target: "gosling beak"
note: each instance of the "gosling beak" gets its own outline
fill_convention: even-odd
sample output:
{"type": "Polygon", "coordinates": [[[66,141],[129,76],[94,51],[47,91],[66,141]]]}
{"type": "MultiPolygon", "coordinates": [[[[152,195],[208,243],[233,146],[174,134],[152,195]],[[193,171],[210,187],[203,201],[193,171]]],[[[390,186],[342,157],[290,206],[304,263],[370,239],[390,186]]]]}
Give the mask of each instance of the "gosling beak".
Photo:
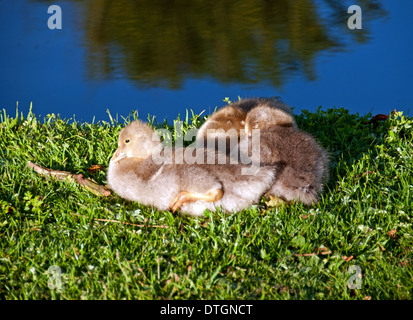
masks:
{"type": "Polygon", "coordinates": [[[126,157],[127,155],[122,151],[118,148],[112,157],[110,161],[111,162],[117,162],[122,159],[126,157]]]}

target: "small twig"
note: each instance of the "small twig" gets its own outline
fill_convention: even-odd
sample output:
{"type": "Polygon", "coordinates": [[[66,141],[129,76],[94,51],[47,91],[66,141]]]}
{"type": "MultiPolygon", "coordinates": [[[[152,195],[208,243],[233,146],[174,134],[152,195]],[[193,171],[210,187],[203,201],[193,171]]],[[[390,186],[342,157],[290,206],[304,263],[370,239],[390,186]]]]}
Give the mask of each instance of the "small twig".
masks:
{"type": "Polygon", "coordinates": [[[48,176],[47,177],[51,176],[55,177],[55,179],[59,180],[63,180],[67,178],[67,176],[71,176],[71,172],[53,170],[51,169],[47,169],[39,166],[35,164],[30,161],[28,161],[28,167],[32,168],[34,171],[44,176],[48,176]]]}
{"type": "Polygon", "coordinates": [[[77,183],[84,187],[91,192],[99,196],[103,196],[107,197],[111,194],[110,190],[104,186],[98,184],[90,179],[84,178],[82,174],[73,174],[69,172],[65,171],[61,171],[44,168],[39,166],[35,164],[28,160],[28,167],[32,168],[33,170],[41,175],[48,177],[53,177],[58,180],[66,180],[77,183]]]}
{"type": "MultiPolygon", "coordinates": [[[[169,228],[168,226],[160,225],[146,225],[136,224],[125,222],[124,222],[117,220],[107,219],[93,218],[93,220],[104,222],[108,222],[119,223],[126,225],[130,225],[138,227],[145,227],[162,228],[169,228]]],[[[79,213],[70,213],[70,214],[78,216],[85,218],[87,218],[86,216],[78,214],[79,213]]]]}
{"type": "Polygon", "coordinates": [[[319,254],[324,255],[330,254],[333,252],[330,250],[328,251],[323,251],[319,254]]]}
{"type": "Polygon", "coordinates": [[[307,253],[303,254],[293,254],[296,256],[313,256],[317,254],[315,253],[307,253]]]}
{"type": "Polygon", "coordinates": [[[348,262],[353,259],[353,255],[352,255],[349,257],[348,257],[344,255],[342,258],[344,259],[342,260],[346,260],[344,261],[348,262]]]}
{"type": "Polygon", "coordinates": [[[332,252],[333,251],[329,250],[325,247],[324,248],[320,250],[319,248],[316,252],[311,253],[297,254],[293,254],[296,256],[312,256],[320,254],[323,255],[331,254],[332,252]]]}

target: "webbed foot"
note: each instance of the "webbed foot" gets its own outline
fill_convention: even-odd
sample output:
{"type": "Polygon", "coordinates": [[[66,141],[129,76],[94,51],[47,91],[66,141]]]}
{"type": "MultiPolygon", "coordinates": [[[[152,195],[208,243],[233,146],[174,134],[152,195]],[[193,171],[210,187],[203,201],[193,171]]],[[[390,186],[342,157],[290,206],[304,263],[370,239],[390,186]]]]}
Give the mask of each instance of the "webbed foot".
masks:
{"type": "Polygon", "coordinates": [[[214,189],[205,194],[196,193],[185,191],[180,192],[171,203],[169,207],[172,212],[174,213],[184,204],[188,202],[192,202],[200,200],[208,201],[209,202],[213,202],[217,201],[221,199],[223,195],[223,193],[222,189],[214,189]]]}
{"type": "Polygon", "coordinates": [[[287,201],[275,195],[266,193],[264,196],[265,200],[266,200],[265,203],[268,207],[280,207],[285,205],[289,205],[293,202],[289,201],[287,201]]]}

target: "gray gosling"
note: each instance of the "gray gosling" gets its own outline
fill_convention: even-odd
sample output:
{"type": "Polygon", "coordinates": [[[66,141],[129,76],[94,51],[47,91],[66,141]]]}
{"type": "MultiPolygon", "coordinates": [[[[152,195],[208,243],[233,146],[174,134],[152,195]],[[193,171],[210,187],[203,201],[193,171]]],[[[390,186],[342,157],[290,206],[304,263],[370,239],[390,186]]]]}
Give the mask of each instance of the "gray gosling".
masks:
{"type": "Polygon", "coordinates": [[[245,175],[242,170],[251,166],[244,164],[220,164],[216,161],[212,164],[184,163],[175,163],[177,151],[163,146],[158,135],[146,124],[140,121],[134,121],[126,126],[119,134],[117,150],[111,158],[107,174],[108,185],[121,197],[130,201],[135,201],[148,206],[152,206],[162,211],[170,210],[174,212],[178,210],[184,213],[194,216],[202,216],[206,209],[213,211],[220,209],[227,213],[233,213],[244,209],[260,201],[262,195],[270,188],[274,181],[274,169],[270,167],[258,167],[254,175],[245,175]],[[166,161],[161,157],[172,150],[173,161],[166,161]]]}

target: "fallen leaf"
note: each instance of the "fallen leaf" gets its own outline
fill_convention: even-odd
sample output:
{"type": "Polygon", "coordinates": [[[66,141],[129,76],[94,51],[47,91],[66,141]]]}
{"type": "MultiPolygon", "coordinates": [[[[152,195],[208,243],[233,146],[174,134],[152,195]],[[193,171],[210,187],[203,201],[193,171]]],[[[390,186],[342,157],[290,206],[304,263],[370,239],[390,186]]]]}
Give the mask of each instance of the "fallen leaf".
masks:
{"type": "Polygon", "coordinates": [[[92,165],[91,167],[87,169],[89,171],[87,172],[94,173],[101,171],[105,169],[105,167],[101,165],[92,165]]]}
{"type": "Polygon", "coordinates": [[[208,228],[208,225],[209,219],[204,219],[206,220],[202,223],[201,224],[202,227],[207,228],[208,228]]]}
{"type": "Polygon", "coordinates": [[[315,214],[313,213],[309,213],[311,214],[306,215],[308,214],[303,214],[302,217],[304,219],[306,219],[310,217],[311,215],[313,217],[313,221],[312,219],[313,222],[315,218],[315,214]]]}
{"type": "Polygon", "coordinates": [[[386,120],[390,117],[389,116],[384,114],[378,114],[374,116],[373,116],[371,120],[369,121],[372,122],[384,121],[386,120]]]}
{"type": "Polygon", "coordinates": [[[290,203],[287,201],[283,200],[283,199],[278,197],[274,195],[265,195],[265,200],[266,198],[265,204],[269,207],[280,207],[284,205],[288,205],[290,203]]]}
{"type": "Polygon", "coordinates": [[[367,122],[363,122],[363,124],[369,124],[374,123],[372,124],[378,125],[376,124],[380,121],[384,121],[388,119],[389,117],[388,115],[382,114],[378,114],[374,116],[368,121],[367,122]]]}
{"type": "Polygon", "coordinates": [[[390,231],[389,230],[388,235],[391,237],[389,238],[396,239],[396,229],[394,229],[390,231]]]}

